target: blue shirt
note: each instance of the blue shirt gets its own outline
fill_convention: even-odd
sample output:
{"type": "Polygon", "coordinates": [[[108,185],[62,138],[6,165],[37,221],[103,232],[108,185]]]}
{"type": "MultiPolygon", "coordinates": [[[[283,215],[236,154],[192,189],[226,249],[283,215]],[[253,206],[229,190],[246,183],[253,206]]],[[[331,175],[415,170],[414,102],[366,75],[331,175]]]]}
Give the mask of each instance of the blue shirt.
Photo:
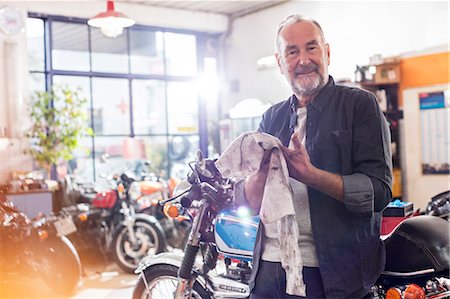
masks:
{"type": "MultiPolygon", "coordinates": [[[[385,262],[385,248],[380,239],[381,212],[391,200],[392,178],[392,161],[390,147],[390,134],[387,122],[377,103],[375,96],[371,93],[360,89],[336,85],[331,75],[327,84],[307,106],[306,135],[306,149],[314,166],[323,170],[341,175],[343,179],[344,189],[344,202],[339,201],[313,188],[308,187],[312,231],[321,273],[327,298],[360,298],[368,293],[383,269],[385,262]]],[[[296,112],[298,99],[293,95],[287,100],[273,106],[264,113],[258,130],[279,138],[284,145],[288,146],[290,138],[293,133],[297,118],[296,112]]],[[[253,288],[261,254],[262,231],[264,227],[260,225],[254,251],[252,275],[249,288],[253,288]]],[[[235,192],[235,198],[237,205],[246,203],[243,193],[243,184],[237,184],[235,192]]]]}

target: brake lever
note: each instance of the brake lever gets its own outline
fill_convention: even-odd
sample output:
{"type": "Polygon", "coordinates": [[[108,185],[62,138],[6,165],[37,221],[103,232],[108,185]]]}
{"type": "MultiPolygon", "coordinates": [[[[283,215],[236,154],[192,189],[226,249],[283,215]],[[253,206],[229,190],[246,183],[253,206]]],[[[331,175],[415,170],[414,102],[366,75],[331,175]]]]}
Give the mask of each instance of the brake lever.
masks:
{"type": "Polygon", "coordinates": [[[162,206],[163,206],[167,203],[173,201],[189,192],[191,190],[189,189],[187,190],[186,190],[176,196],[169,198],[165,200],[159,201],[159,205],[162,206]]]}

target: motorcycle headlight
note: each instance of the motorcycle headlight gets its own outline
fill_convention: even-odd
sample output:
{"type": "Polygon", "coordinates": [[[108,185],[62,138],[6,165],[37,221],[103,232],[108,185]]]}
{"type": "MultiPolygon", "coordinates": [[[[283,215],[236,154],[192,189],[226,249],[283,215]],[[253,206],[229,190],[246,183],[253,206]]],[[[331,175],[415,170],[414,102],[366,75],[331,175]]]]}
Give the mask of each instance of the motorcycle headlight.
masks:
{"type": "Polygon", "coordinates": [[[129,197],[131,200],[136,201],[140,198],[142,194],[141,193],[139,182],[134,182],[130,185],[128,193],[129,197]]]}

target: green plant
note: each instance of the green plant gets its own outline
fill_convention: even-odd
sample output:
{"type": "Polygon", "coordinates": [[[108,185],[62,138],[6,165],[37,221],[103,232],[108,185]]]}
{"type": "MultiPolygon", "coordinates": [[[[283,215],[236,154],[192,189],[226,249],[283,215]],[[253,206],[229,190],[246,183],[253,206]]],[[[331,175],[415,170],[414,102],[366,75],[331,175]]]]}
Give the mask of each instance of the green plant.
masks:
{"type": "Polygon", "coordinates": [[[31,126],[26,135],[27,137],[31,138],[31,146],[27,151],[36,162],[50,173],[51,166],[73,158],[73,152],[79,145],[80,138],[84,136],[92,136],[93,132],[88,126],[88,119],[86,105],[88,100],[80,95],[81,89],[72,90],[67,86],[54,86],[50,92],[35,92],[32,97],[30,105],[30,112],[31,126]]]}

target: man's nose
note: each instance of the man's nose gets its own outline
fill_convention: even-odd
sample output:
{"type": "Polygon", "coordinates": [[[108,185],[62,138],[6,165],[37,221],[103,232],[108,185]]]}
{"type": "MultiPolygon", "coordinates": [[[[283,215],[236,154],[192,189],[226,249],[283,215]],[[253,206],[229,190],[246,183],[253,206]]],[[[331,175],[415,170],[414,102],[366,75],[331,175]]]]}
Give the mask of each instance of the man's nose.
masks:
{"type": "Polygon", "coordinates": [[[302,65],[308,65],[310,61],[310,57],[309,57],[308,53],[304,52],[306,51],[301,51],[299,55],[300,55],[299,58],[299,64],[302,65]]]}

